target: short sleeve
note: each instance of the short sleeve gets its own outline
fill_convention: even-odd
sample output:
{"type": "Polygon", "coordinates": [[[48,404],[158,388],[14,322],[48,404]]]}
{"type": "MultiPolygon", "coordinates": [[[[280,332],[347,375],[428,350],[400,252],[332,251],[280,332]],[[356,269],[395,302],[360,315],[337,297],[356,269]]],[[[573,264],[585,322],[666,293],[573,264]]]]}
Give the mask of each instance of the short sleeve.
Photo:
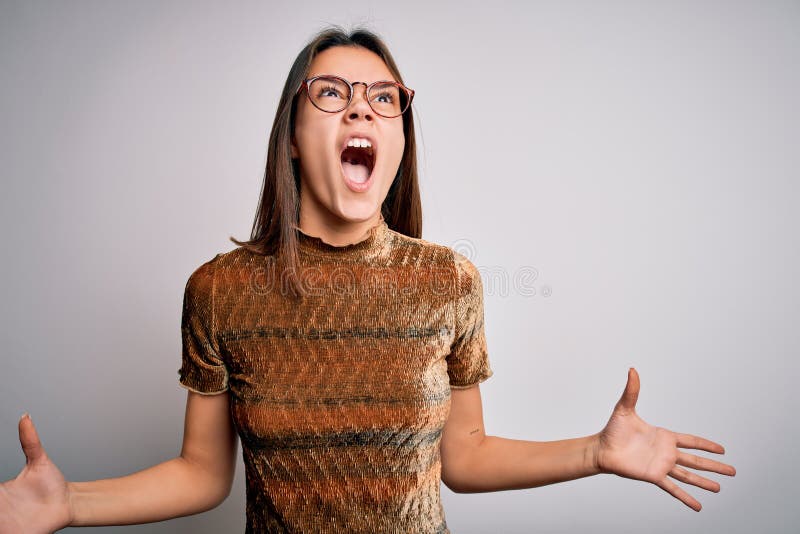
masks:
{"type": "Polygon", "coordinates": [[[453,251],[455,260],[455,287],[456,293],[453,303],[455,333],[450,352],[446,359],[450,385],[454,389],[464,389],[480,383],[492,376],[493,372],[490,365],[484,329],[484,314],[483,287],[480,273],[471,261],[460,253],[453,251]]]}
{"type": "Polygon", "coordinates": [[[183,300],[181,327],[182,343],[182,365],[179,371],[179,384],[188,390],[203,394],[217,394],[228,390],[228,372],[220,355],[214,324],[214,259],[198,267],[190,276],[186,284],[183,300]]]}

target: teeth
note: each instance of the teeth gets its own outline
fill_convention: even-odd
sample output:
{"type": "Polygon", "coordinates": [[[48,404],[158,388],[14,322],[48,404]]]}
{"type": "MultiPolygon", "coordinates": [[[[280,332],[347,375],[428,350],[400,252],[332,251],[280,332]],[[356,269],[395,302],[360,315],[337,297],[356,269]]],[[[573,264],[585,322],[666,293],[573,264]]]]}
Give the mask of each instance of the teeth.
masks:
{"type": "Polygon", "coordinates": [[[370,156],[374,156],[374,153],[371,142],[367,139],[361,138],[352,138],[347,141],[347,147],[352,147],[365,148],[370,156]]]}
{"type": "Polygon", "coordinates": [[[369,140],[361,138],[353,138],[348,140],[347,145],[349,147],[354,147],[373,148],[369,140]]]}

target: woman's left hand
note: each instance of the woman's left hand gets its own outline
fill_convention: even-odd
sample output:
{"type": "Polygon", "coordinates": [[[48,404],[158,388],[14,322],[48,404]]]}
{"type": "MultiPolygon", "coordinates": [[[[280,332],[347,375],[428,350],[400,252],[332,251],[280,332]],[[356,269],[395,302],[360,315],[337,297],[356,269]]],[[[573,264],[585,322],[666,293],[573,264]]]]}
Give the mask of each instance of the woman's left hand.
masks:
{"type": "Polygon", "coordinates": [[[696,511],[700,511],[702,505],[674,482],[670,478],[714,492],[721,490],[719,484],[683,468],[687,467],[731,476],[735,475],[735,468],[729,465],[682,451],[678,448],[696,449],[724,455],[724,446],[701,437],[673,432],[647,423],[636,414],[635,407],[639,392],[639,377],[635,369],[630,368],[626,388],[605,428],[600,432],[595,459],[598,469],[603,472],[653,483],[666,491],[696,511]]]}

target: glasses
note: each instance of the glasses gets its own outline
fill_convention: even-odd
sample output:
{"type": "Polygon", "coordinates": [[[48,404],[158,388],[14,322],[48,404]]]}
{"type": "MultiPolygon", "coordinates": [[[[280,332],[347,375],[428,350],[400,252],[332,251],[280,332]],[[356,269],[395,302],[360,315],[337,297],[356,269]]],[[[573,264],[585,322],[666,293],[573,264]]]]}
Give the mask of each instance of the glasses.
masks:
{"type": "Polygon", "coordinates": [[[360,84],[365,86],[365,94],[369,105],[376,114],[386,118],[393,118],[401,115],[408,109],[416,92],[397,82],[389,81],[377,81],[368,85],[364,82],[350,82],[342,77],[330,75],[322,75],[303,80],[298,88],[297,95],[305,88],[309,99],[314,106],[324,112],[335,113],[342,111],[350,105],[354,92],[354,85],[360,84]]]}

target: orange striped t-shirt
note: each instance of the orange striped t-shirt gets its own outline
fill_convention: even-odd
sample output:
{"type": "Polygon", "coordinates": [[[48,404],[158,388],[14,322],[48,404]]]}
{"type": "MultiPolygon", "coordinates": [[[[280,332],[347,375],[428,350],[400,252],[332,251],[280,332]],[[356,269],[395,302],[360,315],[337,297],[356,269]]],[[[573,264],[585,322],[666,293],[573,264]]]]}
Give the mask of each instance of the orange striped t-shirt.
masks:
{"type": "Polygon", "coordinates": [[[300,303],[290,300],[283,288],[282,271],[273,256],[256,255],[241,247],[216,256],[193,271],[185,287],[182,322],[183,348],[179,382],[186,389],[205,394],[230,393],[233,422],[241,440],[246,477],[247,532],[337,533],[449,533],[440,497],[441,471],[439,443],[450,408],[450,390],[480,383],[492,376],[484,334],[483,288],[478,270],[466,257],[451,248],[394,232],[382,218],[363,242],[337,247],[299,231],[300,275],[309,293],[300,303]]]}

